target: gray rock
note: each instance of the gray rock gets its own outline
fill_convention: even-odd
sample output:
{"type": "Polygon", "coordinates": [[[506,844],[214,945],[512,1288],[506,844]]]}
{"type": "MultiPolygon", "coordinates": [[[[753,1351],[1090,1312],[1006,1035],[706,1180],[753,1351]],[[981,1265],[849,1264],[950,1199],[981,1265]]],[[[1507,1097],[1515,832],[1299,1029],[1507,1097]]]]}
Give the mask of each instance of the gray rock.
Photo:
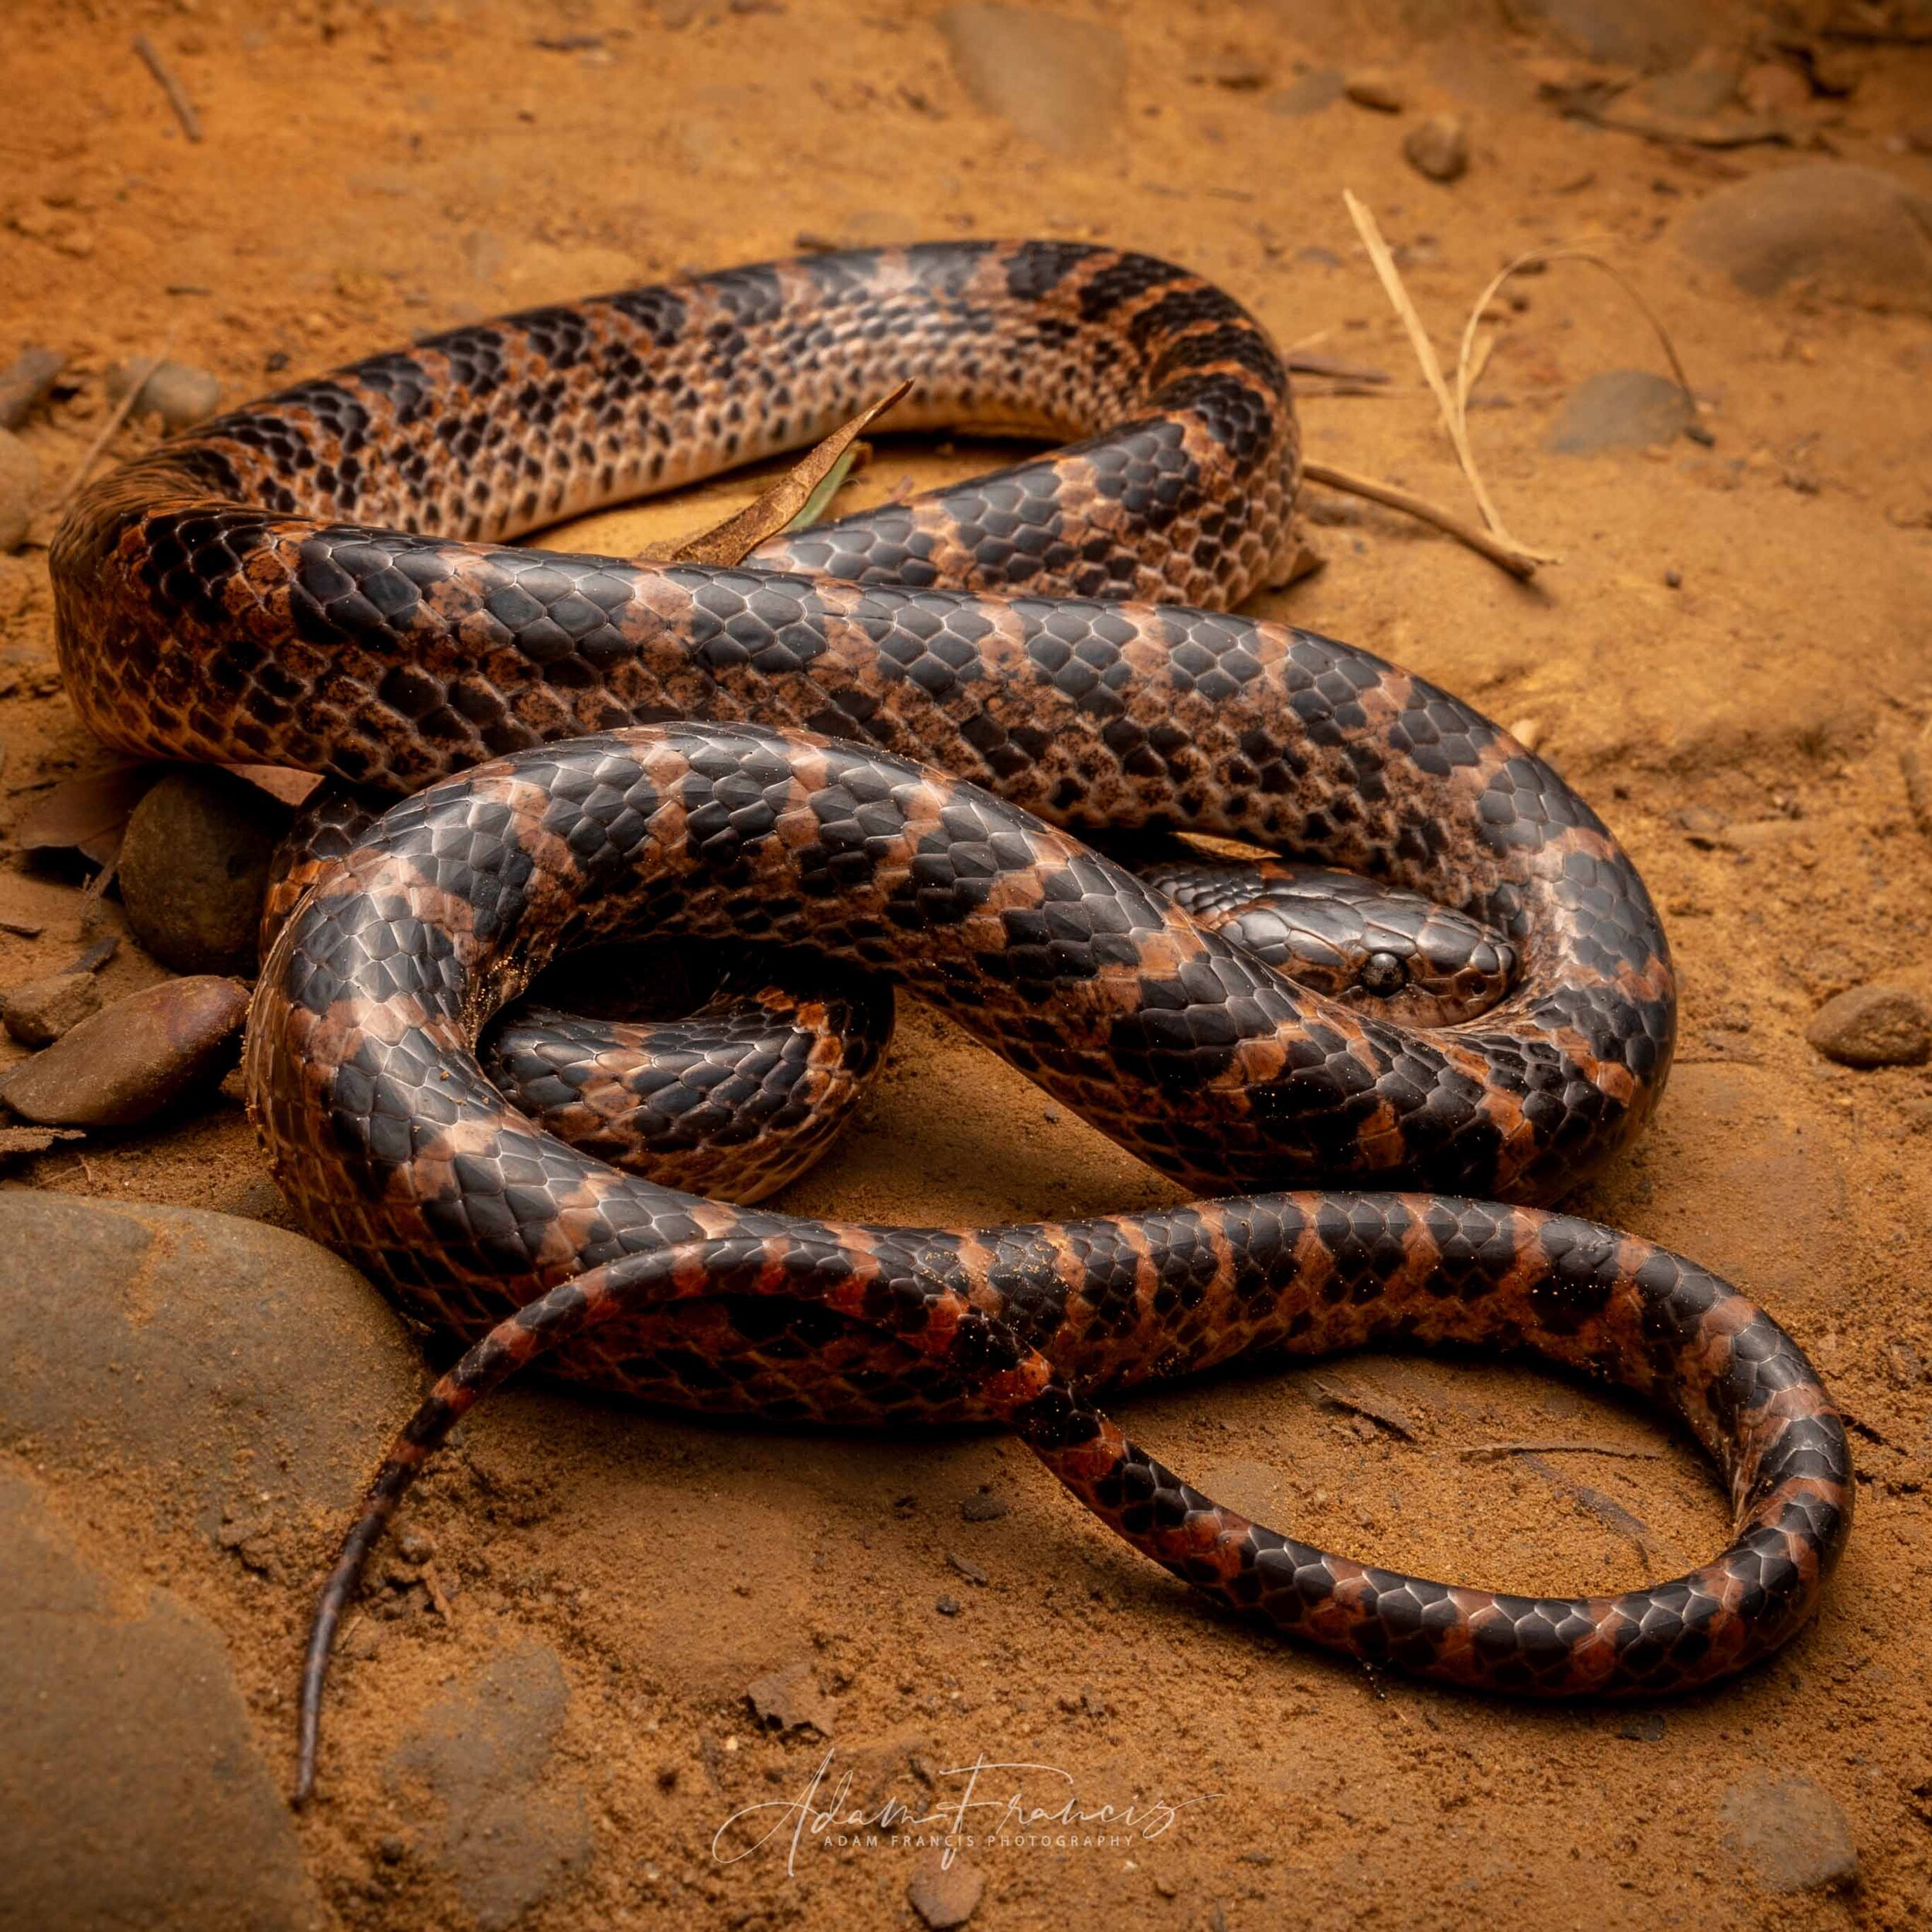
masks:
{"type": "Polygon", "coordinates": [[[1470,151],[1467,128],[1460,115],[1442,114],[1427,117],[1410,130],[1403,144],[1405,157],[1417,170],[1432,180],[1447,184],[1461,178],[1468,170],[1470,151]]]}
{"type": "Polygon", "coordinates": [[[15,549],[27,534],[39,489],[39,469],[38,457],[32,448],[9,431],[0,430],[0,553],[15,549]]]}
{"type": "Polygon", "coordinates": [[[930,1932],[948,1932],[968,1922],[985,1890],[985,1873],[956,1856],[947,1864],[942,1852],[934,1850],[926,1854],[907,1886],[907,1900],[930,1932]]]}
{"type": "Polygon", "coordinates": [[[187,1932],[217,1926],[250,1932],[294,1932],[324,1923],[288,1811],[260,1755],[220,1637],[173,1594],[120,1579],[88,1560],[29,1481],[0,1472],[0,1929],[187,1932]]]}
{"type": "Polygon", "coordinates": [[[1511,10],[1524,19],[1545,24],[1578,52],[1596,60],[1657,69],[1689,60],[1704,43],[1714,23],[1711,0],[1508,0],[1511,10]]]}
{"type": "Polygon", "coordinates": [[[1030,8],[978,4],[949,6],[938,18],[954,70],[978,106],[1004,118],[1022,135],[1063,154],[1087,153],[1104,147],[1115,132],[1122,111],[1127,65],[1126,44],[1114,30],[1100,24],[1030,8]]]}
{"type": "Polygon", "coordinates": [[[1554,454],[1587,454],[1667,444],[1695,420],[1689,400],[1675,383],[1648,371],[1631,369],[1604,372],[1589,379],[1571,393],[1545,438],[1545,447],[1554,454]]]}
{"type": "Polygon", "coordinates": [[[1759,1777],[1733,1784],[1724,1792],[1719,1807],[1726,1841],[1760,1884],[1772,1893],[1785,1894],[1842,1889],[1855,1883],[1859,1871],[1857,1850],[1845,1815],[1834,1798],[1810,1777],[1801,1775],[1777,1779],[1759,1777]]]}
{"type": "Polygon", "coordinates": [[[233,978],[205,976],[169,980],[127,996],[77,1025],[53,1045],[0,1075],[0,1099],[26,1119],[39,1124],[79,1127],[124,1127],[140,1124],[203,1094],[234,1064],[248,1005],[247,990],[233,978]]]}
{"type": "Polygon", "coordinates": [[[1932,1054],[1932,1021],[1919,996],[1904,988],[1866,985],[1842,992],[1826,1002],[1813,1019],[1805,1033],[1809,1043],[1830,1059],[1855,1067],[1923,1064],[1932,1054]]]}
{"type": "Polygon", "coordinates": [[[400,1325],[375,1290],[346,1264],[301,1236],[252,1221],[198,1210],[99,1202],[60,1193],[0,1187],[0,1326],[9,1339],[0,1357],[0,1442],[31,1437],[43,1461],[87,1471],[114,1464],[164,1472],[199,1512],[204,1526],[297,1519],[292,1533],[312,1539],[311,1523],[339,1530],[341,1515],[358,1499],[375,1458],[419,1398],[421,1366],[400,1325]]]}
{"type": "Polygon", "coordinates": [[[129,819],[119,859],[119,879],[130,926],[148,952],[177,971],[189,973],[250,973],[257,963],[257,934],[274,849],[289,822],[289,810],[255,786],[224,772],[198,767],[170,772],[143,796],[129,819]]]}
{"type": "Polygon", "coordinates": [[[1679,244],[1692,258],[1728,276],[1738,288],[1753,297],[1770,297],[1792,284],[1805,284],[1825,298],[1877,307],[1932,308],[1932,200],[1881,172],[1828,161],[1791,166],[1717,189],[1689,212],[1679,228],[1679,244]]]}
{"type": "Polygon", "coordinates": [[[149,359],[136,357],[117,363],[110,370],[107,386],[111,398],[117,402],[126,396],[130,388],[138,383],[139,392],[133,406],[134,411],[159,414],[168,430],[176,432],[202,421],[213,413],[221,398],[219,379],[208,371],[170,362],[155,363],[149,359]]]}
{"type": "Polygon", "coordinates": [[[97,981],[87,971],[66,971],[27,981],[0,995],[0,1022],[12,1037],[22,1044],[36,1048],[49,1045],[101,1008],[102,1000],[97,981]]]}
{"type": "Polygon", "coordinates": [[[1286,117],[1297,117],[1318,111],[1342,97],[1343,77],[1338,69],[1318,69],[1303,73],[1286,87],[1270,94],[1264,104],[1270,112],[1286,117]]]}
{"type": "Polygon", "coordinates": [[[62,354],[39,345],[28,345],[0,374],[0,430],[18,430],[48,397],[66,359],[62,354]]]}
{"type": "Polygon", "coordinates": [[[508,1926],[537,1903],[553,1895],[589,1857],[591,1836],[582,1793],[546,1768],[570,1705],[570,1691],[556,1651],[532,1642],[498,1658],[431,1706],[388,1760],[386,1780],[399,1793],[417,1784],[427,1787],[435,1815],[423,1850],[444,1871],[484,1932],[508,1926]]]}
{"type": "Polygon", "coordinates": [[[1643,106],[1663,117],[1699,121],[1718,113],[1738,97],[1738,73],[1734,66],[1699,64],[1672,70],[1653,78],[1637,91],[1637,98],[1643,106]]]}

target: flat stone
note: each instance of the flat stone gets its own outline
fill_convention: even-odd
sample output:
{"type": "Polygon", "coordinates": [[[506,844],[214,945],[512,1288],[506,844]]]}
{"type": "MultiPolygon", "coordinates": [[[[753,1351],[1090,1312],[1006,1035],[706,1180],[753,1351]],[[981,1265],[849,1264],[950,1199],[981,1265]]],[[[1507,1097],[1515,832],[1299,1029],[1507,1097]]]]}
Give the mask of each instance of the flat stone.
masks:
{"type": "Polygon", "coordinates": [[[1667,118],[1700,121],[1716,114],[1737,98],[1739,79],[1735,66],[1700,63],[1658,75],[1636,91],[1638,101],[1652,112],[1667,118]]]}
{"type": "Polygon", "coordinates": [[[137,1126],[203,1094],[219,1082],[236,1060],[248,1004],[247,990],[236,980],[219,975],[168,980],[126,996],[73,1026],[56,1042],[0,1076],[0,1099],[26,1119],[39,1124],[90,1128],[137,1126]]]}
{"type": "Polygon", "coordinates": [[[325,1923],[284,1798],[261,1757],[221,1638],[207,1622],[171,1592],[116,1577],[80,1550],[35,1485],[0,1468],[0,1927],[196,1931],[219,1926],[251,1932],[305,1932],[325,1923]]]}
{"type": "Polygon", "coordinates": [[[182,973],[249,973],[257,965],[258,930],[274,852],[291,817],[287,809],[257,787],[219,770],[192,767],[168,773],[146,792],[129,818],[119,857],[119,879],[130,926],[145,950],[171,968],[182,973]]]}
{"type": "Polygon", "coordinates": [[[1088,153],[1104,147],[1114,134],[1122,113],[1127,66],[1126,43],[1114,29],[1098,23],[1029,8],[991,5],[962,5],[947,7],[937,20],[957,75],[979,107],[1003,118],[1020,134],[1062,154],[1088,153]]]}
{"type": "Polygon", "coordinates": [[[580,1790],[560,1780],[549,1764],[571,1702],[570,1687],[555,1650],[532,1642],[495,1658],[430,1706],[387,1761],[386,1780],[398,1792],[417,1782],[427,1787],[434,1813],[422,1849],[445,1872],[484,1932],[509,1926],[538,1903],[554,1895],[588,1859],[591,1847],[588,1816],[580,1790]]]}
{"type": "Polygon", "coordinates": [[[0,553],[15,549],[27,534],[39,489],[39,464],[34,449],[9,431],[0,430],[0,553]]]}
{"type": "Polygon", "coordinates": [[[52,1043],[81,1021],[99,1011],[103,1003],[98,983],[90,972],[70,971],[43,977],[23,983],[0,995],[0,1020],[9,1036],[22,1044],[36,1048],[52,1043]]]}
{"type": "Polygon", "coordinates": [[[1917,995],[1905,988],[1864,985],[1838,994],[1820,1009],[1807,1029],[1806,1039],[1818,1050],[1840,1063],[1856,1067],[1923,1064],[1932,1054],[1932,1018],[1917,995]]]}
{"type": "Polygon", "coordinates": [[[1822,297],[1879,308],[1932,308],[1932,200],[1880,171],[1826,161],[1787,167],[1717,189],[1689,212],[1678,228],[1679,244],[1692,258],[1728,276],[1737,288],[1753,297],[1768,298],[1794,284],[1805,284],[1822,297]]]}
{"type": "Polygon", "coordinates": [[[1714,10],[1708,0],[1510,0],[1513,12],[1545,24],[1577,52],[1595,61],[1639,66],[1653,70],[1685,61],[1696,55],[1713,26],[1714,10]]]}
{"type": "Polygon", "coordinates": [[[1760,1885],[1772,1893],[1784,1894],[1839,1889],[1855,1883],[1859,1872],[1858,1851],[1845,1815],[1835,1798],[1809,1777],[1800,1775],[1781,1778],[1757,1777],[1733,1784],[1724,1792],[1719,1808],[1725,1839],[1760,1885]]]}
{"type": "Polygon", "coordinates": [[[9,431],[17,430],[45,403],[66,360],[63,354],[40,345],[29,345],[4,369],[0,369],[0,427],[9,431]]]}
{"type": "Polygon", "coordinates": [[[1647,370],[1626,369],[1604,372],[1591,377],[1572,392],[1545,438],[1544,447],[1554,454],[1586,454],[1667,444],[1691,424],[1695,417],[1689,399],[1675,383],[1647,370]]]}
{"type": "Polygon", "coordinates": [[[0,1441],[32,1437],[39,1459],[83,1471],[117,1464],[166,1475],[213,1529],[226,1512],[243,1521],[294,1514],[303,1536],[315,1520],[335,1524],[359,1497],[374,1458],[420,1396],[423,1371],[401,1324],[373,1287],[346,1264],[304,1237],[255,1222],[199,1210],[98,1202],[58,1192],[0,1187],[0,1325],[9,1341],[0,1356],[0,1441]]]}
{"type": "Polygon", "coordinates": [[[1403,141],[1403,153],[1411,165],[1427,178],[1447,185],[1461,178],[1468,170],[1470,151],[1467,127],[1461,117],[1452,113],[1429,116],[1410,130],[1403,141]]]}
{"type": "Polygon", "coordinates": [[[968,1922],[985,1889],[984,1872],[955,1855],[950,1864],[945,1863],[944,1852],[931,1851],[926,1854],[907,1886],[907,1900],[930,1932],[948,1932],[968,1922]]]}
{"type": "Polygon", "coordinates": [[[1264,104],[1271,113],[1287,117],[1298,117],[1321,111],[1342,97],[1344,81],[1340,70],[1331,68],[1310,70],[1268,96],[1264,104]]]}

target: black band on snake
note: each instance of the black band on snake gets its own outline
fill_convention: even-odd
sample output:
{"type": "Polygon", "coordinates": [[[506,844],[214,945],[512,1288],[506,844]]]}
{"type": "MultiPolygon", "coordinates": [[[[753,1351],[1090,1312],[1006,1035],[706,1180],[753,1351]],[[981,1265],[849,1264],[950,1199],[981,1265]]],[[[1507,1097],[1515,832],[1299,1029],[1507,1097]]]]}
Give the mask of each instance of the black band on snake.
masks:
{"type": "MultiPolygon", "coordinates": [[[[1809,1365],[1767,1315],[1694,1265],[1628,1235],[1510,1202],[1553,1200],[1629,1139],[1656,1102],[1674,1043],[1675,982],[1655,910],[1617,842],[1554,771],[1463,703],[1363,651],[1279,624],[1214,613],[1280,574],[1297,468],[1286,373],[1264,332],[1225,294],[1148,257],[1036,243],[937,245],[742,269],[461,329],[286,392],[131,462],[76,503],[52,553],[67,689],[100,736],[144,755],[295,765],[406,799],[311,866],[260,975],[245,1061],[253,1117],[298,1218],[418,1316],[472,1345],[398,1440],[323,1595],[306,1674],[301,1787],[308,1787],[328,1644],[368,1548],[453,1418],[526,1360],[645,1397],[802,1419],[997,1419],[1134,1547],[1236,1610],[1359,1658],[1498,1691],[1654,1696],[1719,1679],[1780,1645],[1810,1616],[1849,1528],[1853,1491],[1845,1430],[1809,1365]],[[1214,1199],[1164,1213],[971,1231],[814,1223],[672,1189],[566,1144],[506,1100],[478,1057],[487,1023],[565,951],[637,940],[723,948],[739,972],[790,957],[854,1015],[889,981],[936,1005],[1128,1150],[1214,1199]],[[1642,1393],[1682,1417],[1723,1471],[1736,1519],[1732,1547],[1692,1575],[1621,1596],[1542,1600],[1445,1587],[1327,1555],[1222,1510],[1122,1438],[1094,1397],[1262,1349],[1311,1354],[1387,1340],[1519,1349],[1642,1393]],[[907,375],[914,427],[997,422],[1088,440],[988,478],[788,538],[730,571],[505,548],[515,532],[813,440],[907,375]],[[1271,961],[1260,913],[1228,923],[1210,886],[1166,893],[1080,841],[1099,830],[1232,838],[1417,895],[1471,927],[1481,971],[1514,981],[1487,1012],[1402,1017],[1385,947],[1349,995],[1294,983],[1271,961]]],[[[492,1056],[543,1087],[552,1019],[492,1056]]],[[[545,1117],[597,1113],[573,1088],[545,1117]]]]}

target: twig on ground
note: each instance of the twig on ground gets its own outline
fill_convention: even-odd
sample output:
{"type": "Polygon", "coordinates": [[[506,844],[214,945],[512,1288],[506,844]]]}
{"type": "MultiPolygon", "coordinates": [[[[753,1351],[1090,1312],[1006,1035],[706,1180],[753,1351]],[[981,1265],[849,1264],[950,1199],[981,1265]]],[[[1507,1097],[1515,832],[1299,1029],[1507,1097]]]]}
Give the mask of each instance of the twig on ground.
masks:
{"type": "Polygon", "coordinates": [[[1668,1453],[1662,1449],[1607,1444],[1570,1441],[1567,1442],[1502,1442],[1459,1447],[1452,1451],[1457,1455],[1498,1461],[1511,1456],[1576,1454],[1629,1459],[1662,1459],[1668,1453]]]}
{"type": "Polygon", "coordinates": [[[1383,504],[1432,525],[1480,554],[1520,580],[1533,579],[1538,562],[1549,560],[1520,549],[1406,490],[1322,463],[1304,461],[1303,476],[1309,481],[1383,504]]]}
{"type": "Polygon", "coordinates": [[[1285,352],[1284,359],[1290,372],[1378,386],[1389,385],[1392,379],[1388,372],[1354,364],[1318,352],[1304,345],[1296,345],[1285,352]]]}
{"type": "Polygon", "coordinates": [[[56,519],[82,486],[104,448],[134,410],[150,377],[165,361],[172,349],[173,331],[168,330],[159,355],[128,365],[128,389],[83,454],[77,467],[49,513],[56,519]]]}
{"type": "Polygon", "coordinates": [[[200,143],[204,135],[197,112],[184,88],[147,33],[141,32],[134,36],[131,49],[140,58],[162,90],[186,138],[192,143],[200,143]]]}
{"type": "Polygon", "coordinates": [[[1379,1399],[1354,1388],[1312,1376],[1310,1379],[1322,1400],[1337,1408],[1362,1417],[1406,1441],[1415,1441],[1417,1433],[1414,1424],[1403,1410],[1387,1399],[1379,1399]]]}

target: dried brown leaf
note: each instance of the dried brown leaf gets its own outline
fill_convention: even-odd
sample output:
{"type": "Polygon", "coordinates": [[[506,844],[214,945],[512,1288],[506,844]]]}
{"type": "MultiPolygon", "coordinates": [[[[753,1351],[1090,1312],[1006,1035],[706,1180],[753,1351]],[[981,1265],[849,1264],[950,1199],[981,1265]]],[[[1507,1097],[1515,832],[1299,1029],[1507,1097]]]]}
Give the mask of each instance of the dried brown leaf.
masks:
{"type": "Polygon", "coordinates": [[[116,859],[128,819],[138,801],[160,774],[161,767],[150,762],[123,761],[63,781],[24,815],[15,836],[26,851],[75,850],[97,866],[107,866],[116,859]]]}
{"type": "Polygon", "coordinates": [[[814,494],[868,427],[905,396],[913,386],[910,378],[821,441],[747,508],[708,530],[676,543],[648,546],[636,556],[639,563],[694,563],[727,567],[737,564],[760,545],[784,531],[805,510],[814,494]]]}
{"type": "Polygon", "coordinates": [[[281,767],[251,764],[233,764],[226,768],[281,802],[292,808],[299,808],[324,781],[319,774],[281,767]]]}

